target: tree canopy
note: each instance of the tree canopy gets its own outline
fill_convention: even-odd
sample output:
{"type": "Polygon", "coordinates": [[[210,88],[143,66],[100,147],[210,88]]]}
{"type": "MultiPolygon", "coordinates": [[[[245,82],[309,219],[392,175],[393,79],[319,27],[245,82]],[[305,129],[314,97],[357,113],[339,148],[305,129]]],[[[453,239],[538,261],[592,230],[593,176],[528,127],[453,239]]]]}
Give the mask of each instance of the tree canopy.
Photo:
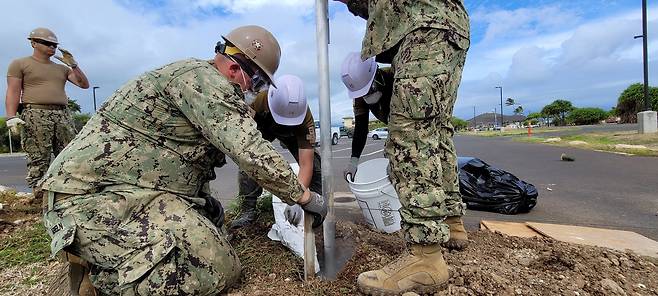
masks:
{"type": "MultiPolygon", "coordinates": [[[[621,93],[618,99],[617,107],[615,109],[617,114],[621,119],[621,123],[635,123],[637,120],[637,113],[643,111],[645,106],[643,84],[639,83],[636,83],[631,85],[621,93]]],[[[658,110],[658,87],[649,87],[649,94],[652,110],[658,110]]]]}
{"type": "Polygon", "coordinates": [[[553,121],[558,125],[566,125],[566,118],[568,113],[575,109],[572,103],[567,100],[559,99],[544,107],[541,112],[545,117],[553,118],[553,121]]]}
{"type": "Polygon", "coordinates": [[[599,108],[577,108],[572,110],[567,117],[567,121],[576,125],[583,125],[596,124],[603,120],[604,120],[608,117],[609,113],[599,108]]]}

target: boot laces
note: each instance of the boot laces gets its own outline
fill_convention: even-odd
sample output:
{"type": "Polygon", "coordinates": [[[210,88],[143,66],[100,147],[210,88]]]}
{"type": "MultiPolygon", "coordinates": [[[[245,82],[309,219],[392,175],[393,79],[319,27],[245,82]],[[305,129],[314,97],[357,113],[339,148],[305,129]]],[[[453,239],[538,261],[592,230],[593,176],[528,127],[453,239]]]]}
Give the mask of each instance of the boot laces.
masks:
{"type": "Polygon", "coordinates": [[[413,256],[413,254],[407,250],[401,254],[396,260],[390,263],[384,267],[385,271],[392,273],[397,271],[401,269],[403,267],[409,265],[411,261],[414,261],[413,256]]]}

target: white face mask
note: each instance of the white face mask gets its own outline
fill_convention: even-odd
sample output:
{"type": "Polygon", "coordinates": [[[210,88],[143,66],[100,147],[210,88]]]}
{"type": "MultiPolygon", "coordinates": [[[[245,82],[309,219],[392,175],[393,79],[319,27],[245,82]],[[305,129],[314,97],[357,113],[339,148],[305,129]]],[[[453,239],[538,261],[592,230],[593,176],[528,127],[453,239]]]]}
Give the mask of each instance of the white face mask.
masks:
{"type": "MultiPolygon", "coordinates": [[[[267,84],[261,86],[257,89],[248,89],[243,91],[244,101],[249,105],[250,105],[256,100],[258,93],[259,93],[269,88],[269,85],[265,85],[267,84]]],[[[244,71],[241,70],[240,72],[244,82],[246,86],[247,84],[247,80],[245,74],[244,76],[244,71]]]]}
{"type": "Polygon", "coordinates": [[[382,97],[382,92],[380,91],[378,91],[371,94],[368,94],[362,97],[367,104],[372,105],[378,103],[381,97],[382,97]]]}
{"type": "Polygon", "coordinates": [[[244,100],[246,104],[250,105],[255,101],[257,97],[257,93],[247,90],[248,91],[244,91],[243,94],[244,100]]]}
{"type": "MultiPolygon", "coordinates": [[[[243,90],[243,94],[244,100],[248,105],[251,105],[255,100],[257,96],[257,92],[247,89],[248,90],[243,90]]],[[[243,70],[240,70],[241,75],[243,79],[243,81],[247,86],[247,81],[245,76],[243,70]]]]}

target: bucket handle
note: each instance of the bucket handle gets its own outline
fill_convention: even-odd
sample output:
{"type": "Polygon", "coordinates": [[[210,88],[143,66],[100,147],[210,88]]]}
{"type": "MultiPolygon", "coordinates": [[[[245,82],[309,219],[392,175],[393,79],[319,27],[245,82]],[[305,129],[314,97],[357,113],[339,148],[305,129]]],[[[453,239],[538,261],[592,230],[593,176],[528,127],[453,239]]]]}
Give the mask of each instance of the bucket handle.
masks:
{"type": "Polygon", "coordinates": [[[379,191],[380,193],[388,196],[394,198],[399,199],[399,197],[395,196],[383,191],[383,190],[380,189],[379,191]]]}
{"type": "Polygon", "coordinates": [[[368,185],[376,183],[385,179],[387,179],[390,177],[387,175],[379,179],[369,182],[363,183],[359,183],[353,182],[348,179],[347,182],[352,185],[358,185],[356,186],[364,185],[368,185]]]}

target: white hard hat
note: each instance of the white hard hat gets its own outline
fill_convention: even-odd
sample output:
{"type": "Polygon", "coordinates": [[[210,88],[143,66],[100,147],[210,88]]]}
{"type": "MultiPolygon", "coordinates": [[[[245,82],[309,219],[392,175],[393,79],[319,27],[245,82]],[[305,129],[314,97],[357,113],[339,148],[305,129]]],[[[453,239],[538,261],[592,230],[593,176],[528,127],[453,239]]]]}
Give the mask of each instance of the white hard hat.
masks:
{"type": "Polygon", "coordinates": [[[349,53],[343,62],[341,73],[341,78],[348,90],[348,94],[352,99],[361,97],[367,94],[370,88],[375,76],[377,68],[377,64],[375,61],[374,56],[364,61],[361,60],[361,56],[358,52],[349,53]]]}
{"type": "Polygon", "coordinates": [[[268,103],[272,116],[276,123],[289,126],[294,126],[302,123],[306,115],[308,106],[306,97],[304,91],[303,81],[299,77],[292,75],[284,75],[275,80],[276,88],[270,85],[268,92],[268,103]]]}

